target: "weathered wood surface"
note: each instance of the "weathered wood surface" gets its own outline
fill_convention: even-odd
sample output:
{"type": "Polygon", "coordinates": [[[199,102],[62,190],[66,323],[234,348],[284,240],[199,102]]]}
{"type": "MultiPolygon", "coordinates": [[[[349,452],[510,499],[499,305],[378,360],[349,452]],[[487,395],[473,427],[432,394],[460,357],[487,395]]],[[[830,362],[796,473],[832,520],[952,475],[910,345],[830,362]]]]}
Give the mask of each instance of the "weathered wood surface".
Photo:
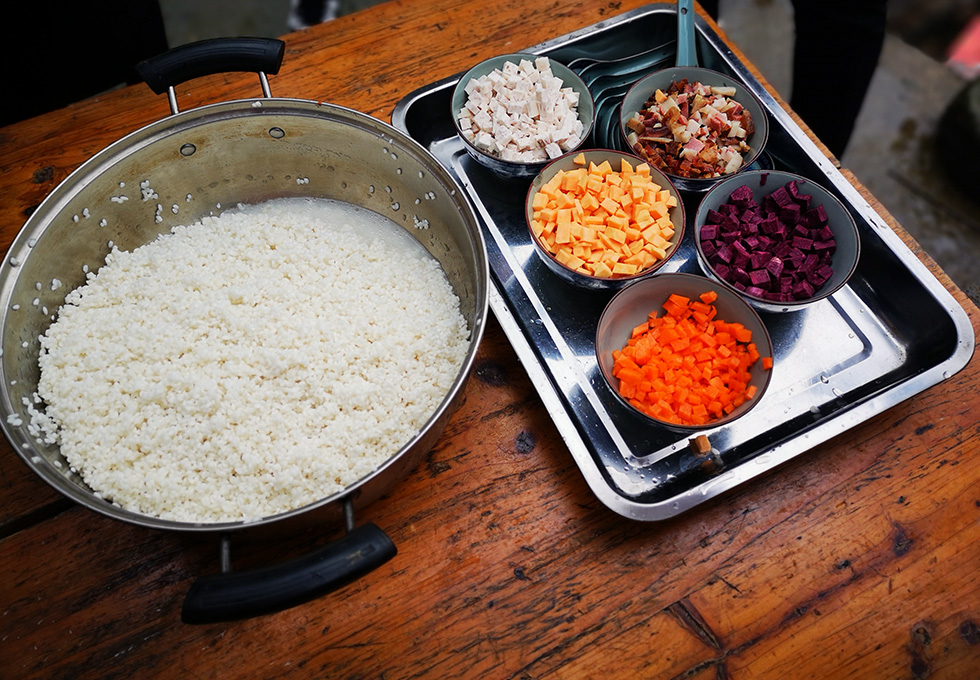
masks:
{"type": "MultiPolygon", "coordinates": [[[[0,446],[0,674],[6,678],[697,678],[977,678],[980,666],[980,511],[979,360],[942,383],[735,491],[666,523],[633,523],[604,508],[589,490],[500,328],[491,322],[463,403],[439,442],[413,474],[360,515],[384,528],[400,547],[396,558],[351,586],[282,613],[231,624],[187,626],[178,622],[182,598],[195,577],[217,570],[217,541],[131,527],[68,503],[33,475],[4,441],[0,446]]],[[[405,94],[495,54],[514,51],[638,7],[643,2],[406,0],[392,2],[288,37],[284,71],[270,78],[274,95],[331,101],[389,120],[392,108],[405,94]]],[[[28,214],[72,169],[113,140],[167,114],[166,100],[138,85],[0,131],[0,246],[5,250],[28,214]]],[[[326,541],[337,529],[325,526],[235,551],[234,567],[268,563],[326,541]]],[[[234,74],[201,79],[177,88],[182,108],[256,93],[255,76],[234,74]]],[[[969,313],[976,330],[980,313],[924,253],[918,253],[969,313]]],[[[916,252],[918,246],[888,217],[893,227],[916,252]]]]}

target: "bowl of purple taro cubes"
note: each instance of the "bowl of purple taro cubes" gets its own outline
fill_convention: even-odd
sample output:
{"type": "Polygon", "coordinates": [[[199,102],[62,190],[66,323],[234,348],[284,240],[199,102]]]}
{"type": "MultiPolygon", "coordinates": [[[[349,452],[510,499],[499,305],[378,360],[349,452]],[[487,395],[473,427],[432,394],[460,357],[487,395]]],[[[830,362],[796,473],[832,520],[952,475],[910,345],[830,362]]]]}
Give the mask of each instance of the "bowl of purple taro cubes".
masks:
{"type": "Polygon", "coordinates": [[[794,173],[770,170],[744,172],[721,181],[704,196],[695,215],[694,233],[699,265],[709,277],[736,291],[757,309],[774,312],[793,311],[829,296],[844,286],[856,268],[860,252],[860,240],[854,219],[840,201],[817,183],[794,173]]]}

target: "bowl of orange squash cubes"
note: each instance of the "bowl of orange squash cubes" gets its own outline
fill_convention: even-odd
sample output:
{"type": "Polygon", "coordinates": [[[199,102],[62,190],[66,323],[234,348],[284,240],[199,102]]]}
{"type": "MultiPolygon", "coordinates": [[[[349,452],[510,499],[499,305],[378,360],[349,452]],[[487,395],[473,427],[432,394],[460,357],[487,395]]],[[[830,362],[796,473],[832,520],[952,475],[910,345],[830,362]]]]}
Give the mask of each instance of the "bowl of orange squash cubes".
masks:
{"type": "Polygon", "coordinates": [[[601,314],[596,333],[595,349],[598,366],[609,388],[634,415],[674,431],[691,432],[725,425],[745,415],[758,403],[772,380],[773,352],[772,340],[759,314],[733,290],[704,277],[681,272],[661,274],[629,285],[612,296],[601,314]]]}
{"type": "Polygon", "coordinates": [[[526,221],[537,253],[554,273],[573,284],[596,289],[616,289],[656,273],[675,253],[682,239],[685,225],[684,206],[676,188],[667,176],[635,155],[607,149],[591,149],[562,155],[543,168],[530,184],[525,205],[526,221]]]}

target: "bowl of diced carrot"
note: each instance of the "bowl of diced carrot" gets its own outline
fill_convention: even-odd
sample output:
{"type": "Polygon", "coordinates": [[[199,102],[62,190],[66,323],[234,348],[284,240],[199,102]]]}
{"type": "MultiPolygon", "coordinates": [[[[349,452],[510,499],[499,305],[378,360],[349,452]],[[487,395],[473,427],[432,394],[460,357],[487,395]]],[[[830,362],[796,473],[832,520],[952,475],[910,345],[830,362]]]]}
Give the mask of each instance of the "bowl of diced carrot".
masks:
{"type": "Polygon", "coordinates": [[[743,416],[761,400],[771,380],[773,365],[772,340],[759,314],[732,291],[705,277],[686,273],[665,273],[635,283],[616,293],[604,309],[598,324],[595,347],[597,361],[604,379],[619,401],[636,415],[669,429],[686,432],[721,426],[743,416]]]}
{"type": "Polygon", "coordinates": [[[684,205],[675,187],[665,174],[631,154],[605,149],[591,149],[566,154],[551,162],[535,177],[528,190],[525,209],[526,220],[537,253],[549,268],[563,279],[577,285],[598,289],[617,289],[655,273],[667,263],[679,247],[685,228],[684,205]]]}

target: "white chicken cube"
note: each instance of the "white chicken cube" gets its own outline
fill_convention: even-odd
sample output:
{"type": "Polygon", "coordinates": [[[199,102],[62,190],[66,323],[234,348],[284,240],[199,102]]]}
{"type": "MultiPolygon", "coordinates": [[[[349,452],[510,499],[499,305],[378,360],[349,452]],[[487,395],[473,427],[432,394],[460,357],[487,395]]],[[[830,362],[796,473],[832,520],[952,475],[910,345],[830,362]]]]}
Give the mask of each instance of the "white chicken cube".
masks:
{"type": "Polygon", "coordinates": [[[580,101],[578,93],[567,87],[552,73],[550,60],[544,56],[533,60],[523,59],[516,63],[509,61],[485,76],[470,80],[464,88],[468,98],[458,117],[461,131],[472,136],[478,146],[505,159],[529,161],[543,161],[561,154],[580,143],[584,127],[576,112],[580,101]]]}

